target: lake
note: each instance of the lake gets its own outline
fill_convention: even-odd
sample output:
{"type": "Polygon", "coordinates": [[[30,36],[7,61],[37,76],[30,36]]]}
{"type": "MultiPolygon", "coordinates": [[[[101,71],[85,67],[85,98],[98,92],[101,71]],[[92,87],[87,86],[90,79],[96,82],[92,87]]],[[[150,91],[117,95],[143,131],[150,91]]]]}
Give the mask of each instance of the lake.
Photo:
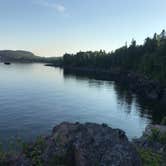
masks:
{"type": "Polygon", "coordinates": [[[63,69],[45,66],[42,64],[17,64],[5,65],[0,62],[0,139],[2,142],[14,137],[20,137],[25,140],[34,140],[37,136],[42,135],[50,134],[53,127],[63,121],[76,122],[88,122],[105,123],[114,128],[119,128],[125,131],[129,138],[140,137],[146,126],[148,124],[152,122],[152,115],[145,103],[139,101],[137,97],[112,81],[106,81],[98,80],[84,76],[84,77],[72,74],[65,74],[63,69]]]}

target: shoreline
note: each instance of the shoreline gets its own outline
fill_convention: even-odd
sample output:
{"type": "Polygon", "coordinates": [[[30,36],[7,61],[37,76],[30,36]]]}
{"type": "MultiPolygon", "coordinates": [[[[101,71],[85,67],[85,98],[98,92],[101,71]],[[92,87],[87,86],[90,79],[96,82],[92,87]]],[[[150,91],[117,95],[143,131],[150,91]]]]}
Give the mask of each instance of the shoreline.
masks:
{"type": "Polygon", "coordinates": [[[66,74],[71,73],[77,74],[77,72],[79,72],[84,75],[87,75],[94,74],[95,78],[99,79],[100,80],[114,81],[123,85],[129,90],[141,97],[143,97],[146,99],[152,100],[152,101],[156,100],[162,103],[162,104],[166,104],[166,87],[163,87],[160,83],[159,81],[150,79],[148,77],[141,74],[129,71],[122,71],[114,69],[110,70],[106,70],[90,68],[78,67],[74,67],[58,65],[50,64],[46,64],[46,66],[54,67],[58,67],[64,69],[64,71],[66,74]]]}
{"type": "Polygon", "coordinates": [[[24,143],[21,151],[17,154],[10,153],[0,152],[0,165],[7,166],[28,166],[32,165],[37,166],[51,166],[55,165],[72,166],[85,166],[108,165],[127,166],[131,165],[138,166],[150,165],[154,163],[158,165],[163,165],[165,162],[166,149],[165,145],[166,141],[166,126],[162,125],[148,125],[142,137],[131,141],[129,141],[124,131],[119,129],[115,129],[107,126],[107,124],[87,123],[83,123],[75,122],[77,123],[62,122],[54,127],[51,134],[47,136],[43,137],[39,137],[32,143],[26,144],[24,143]]]}

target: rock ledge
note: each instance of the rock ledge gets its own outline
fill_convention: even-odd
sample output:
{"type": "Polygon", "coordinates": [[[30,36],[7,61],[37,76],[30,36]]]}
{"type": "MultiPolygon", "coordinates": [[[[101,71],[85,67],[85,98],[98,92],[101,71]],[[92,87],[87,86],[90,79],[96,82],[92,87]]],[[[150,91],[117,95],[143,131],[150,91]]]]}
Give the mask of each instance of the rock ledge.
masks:
{"type": "Polygon", "coordinates": [[[28,150],[23,152],[21,156],[17,160],[14,165],[21,166],[25,166],[34,165],[37,163],[41,163],[41,165],[47,166],[51,165],[58,166],[140,166],[141,162],[138,154],[132,144],[128,140],[125,134],[122,130],[117,129],[113,129],[109,127],[105,124],[101,125],[92,123],[87,123],[83,124],[77,123],[73,124],[73,123],[64,122],[54,128],[51,136],[44,138],[44,143],[35,143],[32,145],[30,145],[28,150]]]}

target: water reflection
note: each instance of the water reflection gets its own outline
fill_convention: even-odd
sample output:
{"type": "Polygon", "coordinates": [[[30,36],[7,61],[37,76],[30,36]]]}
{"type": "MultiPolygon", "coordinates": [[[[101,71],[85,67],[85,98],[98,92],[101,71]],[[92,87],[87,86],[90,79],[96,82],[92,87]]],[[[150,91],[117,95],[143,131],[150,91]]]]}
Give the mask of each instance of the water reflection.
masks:
{"type": "Polygon", "coordinates": [[[47,67],[42,64],[14,64],[7,66],[0,64],[0,133],[0,141],[4,141],[13,136],[17,135],[26,140],[31,140],[40,135],[50,134],[52,129],[55,125],[64,121],[74,122],[79,121],[82,123],[86,122],[105,123],[114,128],[119,128],[125,131],[129,138],[137,137],[141,136],[147,124],[151,123],[151,119],[156,120],[161,119],[156,112],[150,112],[151,108],[157,106],[154,102],[153,105],[139,98],[128,90],[124,86],[116,84],[113,80],[107,81],[102,80],[107,80],[108,76],[104,73],[100,74],[93,74],[86,72],[73,72],[51,67],[47,67]]]}
{"type": "Polygon", "coordinates": [[[87,80],[88,77],[88,82],[90,87],[94,85],[93,84],[98,87],[102,86],[105,82],[101,81],[102,80],[111,80],[105,83],[113,87],[116,92],[117,101],[121,107],[127,107],[123,110],[127,112],[126,113],[130,114],[132,110],[133,106],[135,107],[137,112],[138,112],[140,117],[145,118],[151,119],[152,123],[160,123],[161,120],[163,116],[166,116],[165,105],[162,104],[157,101],[151,101],[138,96],[137,95],[132,93],[126,86],[119,83],[118,82],[114,83],[110,76],[102,74],[101,76],[100,73],[96,73],[81,71],[70,70],[64,69],[63,74],[64,72],[64,78],[67,79],[73,78],[77,80],[78,81],[87,80]]]}

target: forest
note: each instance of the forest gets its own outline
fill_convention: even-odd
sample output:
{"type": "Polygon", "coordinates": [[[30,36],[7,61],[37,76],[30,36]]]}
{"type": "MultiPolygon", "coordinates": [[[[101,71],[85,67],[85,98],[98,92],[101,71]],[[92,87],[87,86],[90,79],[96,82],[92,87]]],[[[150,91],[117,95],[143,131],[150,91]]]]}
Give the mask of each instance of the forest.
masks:
{"type": "Polygon", "coordinates": [[[152,37],[147,37],[144,42],[143,44],[139,45],[137,44],[136,40],[132,39],[131,44],[127,46],[127,43],[123,46],[119,48],[114,51],[107,53],[106,52],[102,50],[93,52],[92,51],[82,52],[81,51],[75,54],[65,54],[61,62],[64,67],[75,67],[106,70],[130,71],[139,73],[145,75],[151,79],[157,80],[160,81],[164,86],[166,83],[166,30],[161,30],[163,31],[159,34],[155,33],[152,37]]]}

